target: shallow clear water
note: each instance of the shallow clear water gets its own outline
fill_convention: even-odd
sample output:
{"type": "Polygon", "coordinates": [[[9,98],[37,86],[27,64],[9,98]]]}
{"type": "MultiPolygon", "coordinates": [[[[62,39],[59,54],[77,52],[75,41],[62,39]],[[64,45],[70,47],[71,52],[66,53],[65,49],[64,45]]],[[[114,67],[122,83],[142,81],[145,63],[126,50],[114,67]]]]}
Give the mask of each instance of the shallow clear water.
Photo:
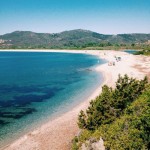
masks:
{"type": "Polygon", "coordinates": [[[94,90],[102,81],[102,76],[91,68],[100,63],[104,63],[105,62],[94,56],[81,54],[61,53],[35,52],[0,52],[0,146],[4,146],[8,142],[9,142],[36,127],[51,118],[58,116],[62,113],[67,111],[73,107],[78,104],[91,94],[94,90]]]}

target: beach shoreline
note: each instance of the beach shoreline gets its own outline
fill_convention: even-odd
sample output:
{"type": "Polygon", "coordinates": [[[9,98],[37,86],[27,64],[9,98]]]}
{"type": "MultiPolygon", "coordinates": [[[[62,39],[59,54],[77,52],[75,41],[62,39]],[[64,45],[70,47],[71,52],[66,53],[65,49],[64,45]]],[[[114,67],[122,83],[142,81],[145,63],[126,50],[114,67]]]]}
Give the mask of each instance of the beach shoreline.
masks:
{"type": "Polygon", "coordinates": [[[135,66],[137,63],[138,56],[134,56],[130,54],[125,53],[125,52],[112,51],[102,50],[104,51],[92,50],[0,50],[1,51],[10,51],[15,52],[13,51],[22,52],[50,52],[81,53],[86,54],[95,55],[102,59],[104,59],[108,61],[117,55],[118,56],[122,57],[122,61],[120,62],[116,62],[116,66],[108,66],[107,63],[102,65],[98,65],[95,69],[99,72],[101,72],[103,76],[103,83],[96,89],[95,90],[87,100],[85,100],[77,106],[75,107],[71,110],[54,119],[49,121],[33,131],[26,134],[22,137],[15,141],[11,144],[8,145],[4,148],[2,149],[9,150],[23,150],[44,149],[51,149],[53,150],[58,149],[65,150],[70,149],[71,143],[72,138],[81,130],[78,129],[77,122],[77,118],[80,111],[80,110],[84,110],[88,107],[90,100],[94,99],[99,95],[101,91],[102,85],[106,84],[110,86],[114,87],[116,81],[118,77],[118,73],[122,75],[127,74],[132,77],[137,77],[135,78],[142,79],[145,75],[145,73],[139,71],[135,66]]]}
{"type": "MultiPolygon", "coordinates": [[[[15,137],[13,139],[4,141],[0,147],[0,149],[4,149],[6,148],[12,143],[16,141],[18,140],[16,139],[22,139],[20,138],[27,134],[35,130],[40,127],[44,124],[47,124],[48,121],[52,121],[61,116],[62,116],[68,112],[72,109],[73,109],[85,100],[87,98],[82,98],[80,102],[77,103],[79,104],[71,105],[70,107],[63,111],[60,111],[63,113],[57,113],[57,114],[50,117],[48,117],[50,118],[46,120],[42,120],[42,122],[35,127],[36,126],[32,126],[29,130],[24,131],[20,134],[19,134],[15,137]]],[[[18,50],[20,51],[16,50],[0,50],[0,52],[53,52],[51,53],[55,52],[66,53],[71,53],[86,54],[85,51],[76,51],[68,50],[70,51],[66,50],[68,51],[64,50],[63,51],[61,50],[43,50],[45,51],[41,50],[18,50]]],[[[91,69],[94,71],[97,66],[97,65],[98,64],[94,65],[91,69]]],[[[89,95],[93,92],[89,92],[91,93],[87,95],[89,95]]],[[[85,97],[89,97],[87,96],[82,96],[85,97]]]]}

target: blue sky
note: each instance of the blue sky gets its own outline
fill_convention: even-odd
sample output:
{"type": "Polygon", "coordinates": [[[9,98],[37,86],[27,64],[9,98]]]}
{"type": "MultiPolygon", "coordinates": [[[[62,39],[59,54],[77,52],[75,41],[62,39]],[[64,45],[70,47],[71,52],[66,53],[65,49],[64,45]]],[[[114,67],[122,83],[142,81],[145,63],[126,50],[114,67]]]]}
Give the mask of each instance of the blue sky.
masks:
{"type": "Polygon", "coordinates": [[[65,30],[80,29],[85,29],[94,31],[105,34],[131,33],[150,33],[150,0],[0,0],[0,34],[4,34],[18,30],[28,31],[41,32],[53,33],[60,32],[65,30]]]}

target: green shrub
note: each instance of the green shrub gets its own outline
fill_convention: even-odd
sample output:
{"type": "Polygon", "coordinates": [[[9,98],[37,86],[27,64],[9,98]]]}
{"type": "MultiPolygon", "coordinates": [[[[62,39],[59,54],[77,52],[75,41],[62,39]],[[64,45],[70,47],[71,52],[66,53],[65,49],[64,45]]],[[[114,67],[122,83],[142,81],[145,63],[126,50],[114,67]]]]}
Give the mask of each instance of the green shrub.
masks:
{"type": "Polygon", "coordinates": [[[150,89],[145,92],[130,106],[126,108],[125,113],[122,117],[118,119],[111,124],[107,125],[104,125],[99,128],[99,135],[101,135],[102,136],[104,141],[105,141],[105,145],[106,149],[116,150],[117,149],[121,150],[128,149],[130,150],[131,149],[137,150],[148,149],[150,148],[150,89]]]}
{"type": "Polygon", "coordinates": [[[116,87],[117,88],[113,89],[105,85],[102,89],[102,93],[94,100],[91,101],[89,106],[86,112],[82,111],[79,115],[78,126],[83,129],[80,135],[74,140],[74,144],[75,150],[79,149],[82,145],[84,143],[88,140],[92,138],[99,140],[101,136],[104,141],[104,143],[106,150],[146,150],[150,149],[150,86],[147,82],[147,77],[140,81],[129,77],[126,74],[123,78],[120,75],[116,83],[116,87]]]}
{"type": "Polygon", "coordinates": [[[95,130],[96,129],[102,124],[107,124],[112,122],[113,121],[122,114],[123,110],[125,109],[127,105],[130,105],[133,101],[135,99],[141,94],[146,87],[147,83],[147,78],[142,79],[144,80],[139,80],[141,81],[131,78],[130,78],[126,75],[123,77],[119,76],[119,77],[116,83],[116,87],[114,90],[111,88],[105,85],[102,88],[102,93],[96,99],[91,101],[89,106],[85,114],[82,110],[80,113],[78,119],[78,124],[81,129],[95,130]]]}

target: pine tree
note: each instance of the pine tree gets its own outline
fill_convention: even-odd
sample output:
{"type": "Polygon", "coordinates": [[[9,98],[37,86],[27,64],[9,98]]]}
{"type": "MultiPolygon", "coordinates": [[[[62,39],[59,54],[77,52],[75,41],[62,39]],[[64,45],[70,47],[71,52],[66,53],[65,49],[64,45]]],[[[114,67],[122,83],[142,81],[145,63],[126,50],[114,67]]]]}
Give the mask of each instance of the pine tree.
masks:
{"type": "Polygon", "coordinates": [[[81,110],[79,115],[78,118],[78,124],[79,128],[83,129],[86,128],[86,116],[83,110],[81,110]]]}

